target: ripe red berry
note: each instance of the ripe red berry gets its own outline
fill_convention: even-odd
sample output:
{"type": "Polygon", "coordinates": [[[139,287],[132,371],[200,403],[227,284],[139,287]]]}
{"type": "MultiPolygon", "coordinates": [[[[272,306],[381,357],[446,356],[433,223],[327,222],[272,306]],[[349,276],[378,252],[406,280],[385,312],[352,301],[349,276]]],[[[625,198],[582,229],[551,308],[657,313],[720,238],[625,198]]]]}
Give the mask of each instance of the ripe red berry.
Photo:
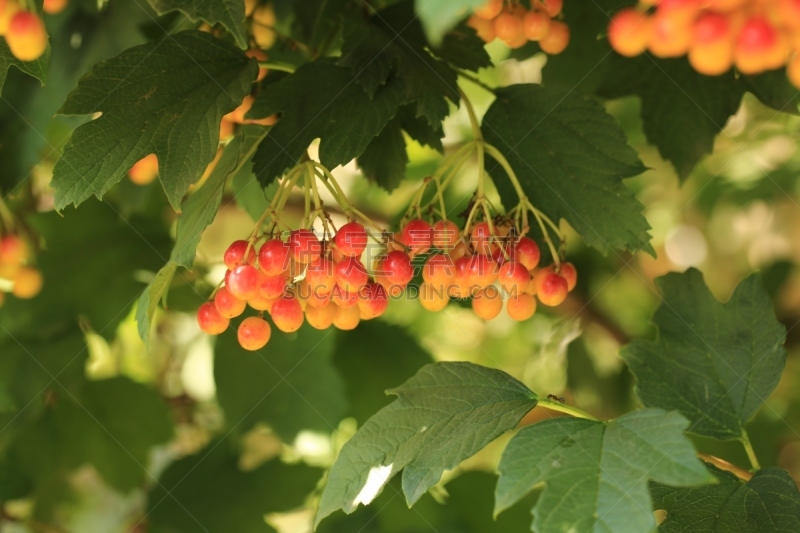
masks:
{"type": "Polygon", "coordinates": [[[481,254],[490,255],[493,247],[492,245],[493,235],[487,222],[478,222],[473,228],[470,237],[471,244],[477,254],[481,254]]]}
{"type": "Polygon", "coordinates": [[[259,251],[258,258],[259,267],[265,274],[274,276],[280,274],[289,268],[289,245],[279,239],[273,239],[264,243],[259,251]]]}
{"type": "Polygon", "coordinates": [[[555,306],[560,304],[566,299],[568,291],[568,281],[563,277],[548,268],[537,270],[534,275],[534,279],[536,294],[540,302],[547,306],[555,306]]]}
{"type": "Polygon", "coordinates": [[[356,306],[345,308],[336,306],[335,313],[333,321],[333,325],[340,330],[350,330],[355,329],[361,320],[360,315],[360,309],[356,306]]]}
{"type": "Polygon", "coordinates": [[[475,254],[470,258],[468,266],[469,282],[477,289],[481,289],[493,283],[497,280],[497,266],[491,257],[481,254],[475,254]]]}
{"type": "Polygon", "coordinates": [[[752,16],[742,26],[735,48],[734,56],[737,69],[744,74],[755,74],[765,70],[777,68],[784,64],[787,58],[789,50],[784,36],[765,18],[758,16],[752,16]]]}
{"type": "Polygon", "coordinates": [[[348,308],[357,306],[358,302],[358,294],[345,291],[339,286],[335,285],[331,293],[331,302],[340,307],[348,308]]]}
{"type": "Polygon", "coordinates": [[[560,266],[560,275],[567,281],[568,287],[568,291],[572,291],[575,287],[577,282],[577,272],[573,264],[566,262],[562,262],[560,266]]]}
{"type": "Polygon", "coordinates": [[[514,247],[511,256],[512,259],[522,264],[527,270],[533,270],[538,264],[540,260],[540,250],[537,244],[533,239],[523,236],[519,240],[514,247]]]}
{"type": "Polygon", "coordinates": [[[450,256],[446,254],[437,254],[430,257],[422,269],[422,276],[424,281],[438,287],[447,287],[454,282],[455,270],[454,262],[450,256]]]}
{"type": "Polygon", "coordinates": [[[246,307],[246,301],[237,298],[231,294],[227,287],[223,286],[217,290],[214,300],[214,305],[221,316],[228,319],[233,318],[242,314],[246,307]]]}
{"type": "Polygon", "coordinates": [[[378,275],[382,276],[387,282],[401,286],[405,286],[414,278],[414,270],[409,256],[404,252],[395,250],[388,253],[386,257],[380,262],[378,270],[378,275]]]}
{"type": "Polygon", "coordinates": [[[248,242],[244,240],[238,240],[231,243],[231,244],[224,253],[223,260],[226,266],[230,271],[241,265],[248,264],[253,265],[256,260],[256,251],[251,245],[248,253],[248,242]],[[247,258],[245,261],[245,253],[247,253],[247,258]]]}
{"type": "Polygon", "coordinates": [[[368,237],[364,226],[357,222],[353,221],[344,225],[339,229],[334,237],[334,244],[339,252],[345,256],[360,256],[366,247],[368,242],[368,237]]]}
{"type": "Polygon", "coordinates": [[[386,310],[388,306],[388,297],[384,287],[376,283],[368,283],[359,292],[358,306],[360,310],[360,317],[367,320],[381,316],[386,310]]]}
{"type": "Polygon", "coordinates": [[[14,235],[6,235],[0,239],[0,263],[8,265],[19,265],[26,261],[28,257],[27,247],[22,239],[14,235]]]}
{"type": "Polygon", "coordinates": [[[322,257],[317,260],[309,264],[306,270],[306,275],[305,280],[320,293],[328,293],[332,290],[335,283],[334,263],[325,257],[322,257]]]}
{"type": "Polygon", "coordinates": [[[693,26],[693,38],[691,47],[689,51],[689,60],[693,68],[702,74],[709,75],[719,75],[729,70],[733,65],[734,53],[734,41],[729,17],[718,13],[706,12],[698,17],[693,26]]]}
{"type": "Polygon", "coordinates": [[[323,330],[328,328],[332,325],[337,312],[338,306],[329,304],[321,307],[316,307],[310,306],[306,308],[305,313],[306,322],[314,328],[319,330],[323,330]]]}
{"type": "Polygon", "coordinates": [[[447,251],[453,249],[459,241],[459,231],[458,227],[454,222],[445,220],[439,220],[432,226],[433,238],[432,245],[441,250],[447,251]]]}
{"type": "Polygon", "coordinates": [[[503,306],[503,300],[497,288],[493,286],[489,286],[476,294],[472,300],[472,306],[473,310],[477,316],[485,320],[491,320],[498,316],[502,310],[503,306]]]}
{"type": "Polygon", "coordinates": [[[365,267],[357,257],[347,257],[335,265],[334,272],[336,284],[341,287],[345,292],[356,293],[368,282],[368,275],[365,267]]]}
{"type": "Polygon", "coordinates": [[[291,295],[285,295],[274,302],[271,312],[271,316],[276,327],[283,332],[290,333],[298,330],[302,325],[304,318],[303,309],[298,299],[291,295]]]}
{"type": "Polygon", "coordinates": [[[212,335],[218,335],[227,330],[230,320],[221,316],[214,304],[210,302],[206,302],[200,306],[197,312],[197,319],[199,327],[206,333],[212,335]]]}
{"type": "Polygon", "coordinates": [[[232,295],[241,300],[248,300],[258,295],[260,286],[259,271],[254,267],[250,265],[241,265],[234,268],[226,278],[226,286],[232,295]]]}
{"type": "Polygon", "coordinates": [[[268,299],[274,299],[280,297],[284,293],[287,283],[286,277],[282,274],[274,275],[267,275],[262,271],[258,271],[258,296],[268,299]]]}
{"type": "Polygon", "coordinates": [[[650,38],[651,26],[651,20],[646,14],[636,8],[627,8],[619,11],[611,19],[608,36],[611,47],[618,53],[627,57],[633,57],[639,55],[645,51],[650,38]]]}
{"type": "Polygon", "coordinates": [[[527,269],[521,263],[514,261],[505,262],[499,269],[498,274],[498,280],[505,291],[511,295],[515,295],[526,290],[530,282],[530,275],[527,269]]]}
{"type": "Polygon", "coordinates": [[[306,309],[308,306],[315,307],[322,307],[328,305],[331,299],[332,289],[324,292],[321,287],[315,286],[309,283],[307,279],[300,282],[296,287],[296,296],[306,303],[306,309]]]}
{"type": "Polygon", "coordinates": [[[289,247],[292,258],[299,263],[306,264],[313,262],[321,255],[322,247],[321,243],[312,230],[308,229],[299,229],[291,232],[289,239],[289,247]]]}
{"type": "Polygon", "coordinates": [[[22,61],[29,62],[38,59],[46,50],[48,38],[42,19],[35,12],[20,10],[15,13],[10,20],[5,37],[7,45],[14,56],[22,61]]]}
{"type": "Polygon", "coordinates": [[[506,311],[510,318],[517,321],[523,321],[532,317],[536,310],[536,299],[531,295],[526,293],[522,293],[515,296],[510,296],[506,302],[506,311]]]}
{"type": "Polygon", "coordinates": [[[417,255],[425,252],[430,249],[433,241],[433,227],[427,222],[420,219],[415,219],[408,222],[402,229],[399,236],[399,241],[410,250],[411,255],[417,255]]]}
{"type": "Polygon", "coordinates": [[[531,41],[538,41],[545,37],[549,31],[551,21],[551,17],[545,12],[538,10],[530,10],[523,18],[523,32],[526,38],[531,41]]]}
{"type": "Polygon", "coordinates": [[[469,297],[474,292],[474,283],[472,283],[470,265],[473,256],[465,256],[456,260],[454,264],[455,268],[455,272],[452,286],[450,291],[452,295],[457,298],[462,299],[469,297]]]}
{"type": "Polygon", "coordinates": [[[652,25],[648,42],[648,48],[653,55],[663,58],[681,56],[687,53],[690,47],[692,34],[691,29],[691,21],[682,19],[681,17],[675,17],[659,11],[652,18],[652,25]]]}
{"type": "Polygon", "coordinates": [[[264,347],[269,341],[271,334],[271,328],[268,322],[261,318],[257,317],[248,317],[242,321],[237,331],[237,335],[240,346],[244,349],[250,351],[255,351],[264,347]]]}

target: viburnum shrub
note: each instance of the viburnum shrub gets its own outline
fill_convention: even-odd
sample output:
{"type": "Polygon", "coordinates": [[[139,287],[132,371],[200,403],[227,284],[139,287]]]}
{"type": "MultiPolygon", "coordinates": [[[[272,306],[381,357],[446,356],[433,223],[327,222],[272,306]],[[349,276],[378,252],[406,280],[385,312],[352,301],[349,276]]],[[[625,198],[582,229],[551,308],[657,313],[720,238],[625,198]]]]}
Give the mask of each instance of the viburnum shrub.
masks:
{"type": "Polygon", "coordinates": [[[3,532],[406,533],[672,533],[677,532],[800,533],[800,348],[800,241],[797,230],[800,219],[800,0],[0,0],[0,528],[3,532]]]}

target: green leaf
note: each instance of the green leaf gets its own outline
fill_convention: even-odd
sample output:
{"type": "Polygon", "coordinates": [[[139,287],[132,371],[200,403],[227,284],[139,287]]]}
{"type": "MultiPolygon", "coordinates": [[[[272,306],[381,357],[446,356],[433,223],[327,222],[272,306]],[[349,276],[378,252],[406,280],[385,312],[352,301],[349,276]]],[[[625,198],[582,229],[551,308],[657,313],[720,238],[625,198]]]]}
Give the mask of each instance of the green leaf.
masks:
{"type": "Polygon", "coordinates": [[[302,41],[314,50],[319,50],[321,45],[333,39],[332,33],[340,31],[341,16],[348,8],[349,0],[295,0],[294,5],[294,14],[299,28],[299,32],[302,36],[302,41]]]}
{"type": "Polygon", "coordinates": [[[44,249],[37,253],[37,266],[42,272],[44,283],[42,291],[36,298],[29,300],[9,299],[0,310],[0,339],[10,333],[16,336],[46,336],[74,327],[80,317],[96,332],[108,338],[113,337],[117,326],[125,317],[141,292],[144,285],[134,277],[134,272],[141,270],[155,272],[165,264],[171,244],[167,229],[161,220],[136,217],[125,219],[119,216],[114,206],[106,202],[93,202],[62,217],[53,212],[35,215],[25,220],[42,240],[44,249]]]}
{"type": "Polygon", "coordinates": [[[678,489],[656,484],[650,484],[655,508],[667,511],[667,517],[658,530],[663,533],[676,533],[690,531],[700,533],[725,533],[729,532],[750,533],[793,533],[800,530],[800,494],[796,485],[788,473],[777,468],[768,468],[760,470],[746,483],[740,480],[733,474],[708,464],[707,468],[718,480],[718,484],[692,489],[678,489]]]}
{"type": "MultiPolygon", "coordinates": [[[[517,176],[525,193],[537,207],[556,222],[563,217],[591,245],[604,253],[618,249],[633,251],[643,250],[653,253],[649,243],[648,224],[642,213],[643,207],[623,182],[624,178],[635,176],[645,170],[636,153],[627,143],[624,133],[597,101],[562,87],[520,84],[498,89],[496,99],[484,116],[481,128],[486,141],[494,146],[506,157],[517,176]]],[[[505,207],[511,210],[518,202],[518,196],[511,182],[495,161],[487,157],[487,171],[503,178],[494,180],[505,207]]]]}
{"type": "Polygon", "coordinates": [[[240,48],[246,49],[248,45],[247,36],[244,24],[245,20],[245,4],[243,0],[216,0],[212,2],[204,0],[147,0],[160,15],[173,11],[180,11],[193,21],[203,20],[211,25],[220,24],[229,30],[240,48]]]}
{"type": "Polygon", "coordinates": [[[151,448],[170,439],[173,433],[172,419],[168,408],[156,392],[127,378],[119,377],[95,382],[88,382],[78,394],[61,395],[55,407],[47,412],[36,424],[21,434],[9,452],[11,459],[33,479],[41,480],[49,477],[59,468],[74,469],[84,464],[92,464],[108,483],[123,492],[136,488],[144,479],[153,480],[147,468],[151,448]]]}
{"type": "Polygon", "coordinates": [[[469,16],[472,9],[479,7],[486,3],[486,0],[415,0],[415,7],[417,15],[421,21],[430,42],[435,46],[441,43],[446,33],[456,26],[458,22],[469,16]]]}
{"type": "Polygon", "coordinates": [[[443,42],[435,51],[437,56],[460,68],[473,71],[492,66],[491,58],[486,50],[484,41],[478,37],[476,31],[470,27],[462,24],[444,36],[443,42]]]}
{"type": "Polygon", "coordinates": [[[301,464],[291,466],[274,459],[250,471],[243,471],[238,465],[238,457],[229,441],[215,441],[198,454],[181,459],[170,465],[160,477],[159,484],[150,491],[147,502],[149,530],[155,533],[262,533],[275,531],[265,523],[264,515],[268,513],[285,512],[302,506],[305,497],[313,490],[321,475],[321,471],[301,464]]]}
{"type": "Polygon", "coordinates": [[[223,116],[234,109],[250,91],[250,86],[257,74],[257,64],[231,45],[205,32],[185,31],[163,40],[134,47],[114,58],[100,63],[81,79],[77,89],[70,94],[60,112],[69,116],[102,112],[102,116],[79,127],[72,135],[54,169],[55,207],[60,210],[71,204],[78,205],[93,194],[100,197],[122,178],[136,161],[153,152],[159,159],[160,178],[171,205],[177,210],[189,186],[197,181],[216,154],[219,137],[219,125],[223,116]]]}
{"type": "Polygon", "coordinates": [[[254,171],[262,185],[267,186],[277,177],[296,165],[314,139],[321,138],[319,153],[322,164],[330,168],[343,164],[362,154],[374,137],[379,134],[404,102],[402,83],[392,82],[378,89],[371,100],[358,83],[353,83],[353,74],[349,69],[336,66],[332,59],[322,59],[302,66],[294,73],[267,87],[254,104],[251,113],[254,117],[263,117],[282,112],[280,120],[271,128],[267,137],[259,146],[254,159],[254,171]]]}
{"type": "Polygon", "coordinates": [[[454,468],[503,433],[514,428],[526,413],[537,405],[536,395],[519,382],[504,372],[472,364],[455,362],[427,365],[403,385],[387,392],[398,397],[393,403],[382,409],[365,423],[350,441],[345,444],[329,473],[316,518],[316,524],[339,508],[349,515],[360,503],[369,504],[394,474],[404,469],[401,486],[410,507],[432,486],[438,482],[443,472],[454,468]]]}
{"type": "Polygon", "coordinates": [[[437,150],[442,151],[441,139],[444,135],[441,127],[433,129],[424,118],[415,117],[412,105],[405,105],[398,109],[396,116],[389,122],[380,134],[376,136],[357,160],[358,164],[365,176],[388,191],[394,190],[405,177],[409,160],[407,155],[404,131],[412,138],[437,150]]]}
{"type": "Polygon", "coordinates": [[[405,87],[406,100],[416,102],[418,116],[425,117],[432,127],[438,127],[450,111],[447,99],[456,104],[459,99],[456,72],[445,63],[431,56],[426,49],[427,42],[414,12],[411,0],[406,0],[375,13],[367,20],[360,18],[346,18],[340,64],[351,67],[358,83],[373,97],[379,87],[387,83],[391,77],[397,76],[405,87]]]}
{"type": "Polygon", "coordinates": [[[719,76],[707,76],[697,73],[685,58],[669,59],[657,59],[647,55],[631,59],[613,56],[606,79],[597,90],[600,96],[613,99],[628,96],[638,96],[641,101],[641,110],[644,132],[649,142],[655,145],[662,156],[673,164],[681,180],[686,179],[699,161],[713,150],[715,136],[722,130],[729,118],[738,110],[744,91],[736,80],[733,70],[719,76]]]}
{"type": "Polygon", "coordinates": [[[214,371],[218,401],[223,409],[229,429],[243,432],[260,422],[266,423],[287,442],[292,442],[300,431],[307,430],[329,433],[337,427],[345,409],[345,398],[341,379],[332,362],[334,334],[330,330],[321,332],[305,325],[296,334],[288,335],[273,328],[272,336],[266,347],[254,353],[243,350],[238,343],[236,335],[236,324],[232,323],[228,331],[216,340],[214,371]]]}
{"type": "Polygon", "coordinates": [[[785,365],[786,355],[783,345],[786,335],[785,327],[777,320],[769,297],[758,275],[751,275],[740,283],[727,304],[718,302],[704,284],[702,274],[693,268],[682,274],[672,273],[658,279],[657,283],[663,295],[663,301],[653,317],[653,323],[659,328],[656,341],[635,340],[622,350],[621,355],[637,379],[636,391],[644,405],[679,410],[692,422],[689,432],[726,440],[741,438],[744,432],[744,424],[764,402],[777,385],[785,365]]]}
{"type": "Polygon", "coordinates": [[[137,303],[136,318],[139,334],[146,346],[149,346],[149,337],[153,319],[157,308],[160,302],[168,291],[175,273],[176,273],[178,266],[174,261],[170,261],[157,273],[142,293],[137,303]]]}
{"type": "Polygon", "coordinates": [[[30,62],[24,62],[17,59],[11,52],[4,39],[0,39],[0,93],[6,80],[8,70],[12,65],[22,72],[36,78],[44,85],[47,80],[47,73],[50,56],[50,48],[49,44],[44,54],[37,60],[30,62]]]}
{"type": "Polygon", "coordinates": [[[748,91],[752,93],[764,104],[779,111],[796,115],[800,115],[800,93],[788,80],[785,69],[781,68],[752,76],[742,76],[740,79],[748,91]]]}
{"type": "Polygon", "coordinates": [[[546,420],[520,430],[507,445],[498,468],[500,474],[495,495],[495,515],[512,506],[539,484],[545,485],[534,508],[532,530],[541,533],[573,531],[607,531],[617,533],[641,533],[654,531],[656,527],[651,500],[647,490],[647,479],[675,486],[692,486],[712,482],[713,478],[696,457],[692,443],[682,435],[689,422],[678,413],[651,408],[630,413],[607,423],[575,418],[558,418],[546,420]]]}
{"type": "Polygon", "coordinates": [[[410,335],[402,328],[382,321],[372,320],[361,323],[356,330],[340,332],[337,336],[334,357],[334,363],[344,380],[346,394],[350,408],[348,414],[362,424],[373,414],[390,401],[385,392],[398,382],[410,379],[421,367],[433,362],[432,356],[410,335]]]}

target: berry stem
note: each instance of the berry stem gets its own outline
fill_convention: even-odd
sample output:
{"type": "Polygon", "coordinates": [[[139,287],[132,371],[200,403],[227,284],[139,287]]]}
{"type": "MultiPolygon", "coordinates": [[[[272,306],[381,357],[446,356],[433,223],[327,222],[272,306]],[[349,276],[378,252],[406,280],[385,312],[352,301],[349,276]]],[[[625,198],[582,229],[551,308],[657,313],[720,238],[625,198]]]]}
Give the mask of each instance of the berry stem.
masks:
{"type": "Polygon", "coordinates": [[[380,230],[380,227],[366,215],[351,204],[338,183],[329,170],[323,164],[312,162],[315,168],[319,170],[322,174],[320,178],[326,187],[339,205],[348,216],[359,219],[363,223],[373,228],[380,230]]]}
{"type": "Polygon", "coordinates": [[[5,228],[8,231],[12,230],[14,226],[14,217],[11,211],[6,204],[4,199],[0,195],[0,220],[2,221],[5,228]]]}
{"type": "Polygon", "coordinates": [[[598,419],[589,414],[584,411],[560,402],[545,398],[538,398],[538,405],[548,409],[561,412],[570,415],[574,417],[586,419],[594,421],[599,421],[598,419]]]}
{"type": "Polygon", "coordinates": [[[470,82],[482,88],[491,94],[495,94],[495,88],[493,88],[476,77],[462,70],[458,70],[457,72],[459,76],[465,80],[470,82]]]}
{"type": "Polygon", "coordinates": [[[259,68],[264,68],[272,70],[286,72],[290,74],[295,72],[296,68],[295,66],[288,63],[276,61],[268,61],[264,62],[258,62],[259,68]]]}
{"type": "Polygon", "coordinates": [[[757,457],[755,453],[747,433],[743,428],[740,440],[744,447],[753,470],[758,470],[761,468],[757,457]]]}

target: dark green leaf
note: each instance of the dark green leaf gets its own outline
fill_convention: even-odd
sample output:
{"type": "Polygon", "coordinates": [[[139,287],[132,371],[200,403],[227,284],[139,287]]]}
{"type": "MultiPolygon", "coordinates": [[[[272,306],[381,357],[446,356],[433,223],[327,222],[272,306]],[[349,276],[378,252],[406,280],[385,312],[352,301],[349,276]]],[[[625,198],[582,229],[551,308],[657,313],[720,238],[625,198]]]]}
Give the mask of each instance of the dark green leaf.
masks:
{"type": "Polygon", "coordinates": [[[198,454],[184,458],[170,465],[159,479],[159,485],[153,488],[148,495],[147,509],[149,518],[149,531],[156,533],[264,533],[275,531],[265,523],[264,514],[289,511],[302,505],[305,498],[314,488],[321,475],[321,471],[301,464],[291,466],[274,459],[250,471],[243,471],[238,465],[238,455],[233,452],[231,442],[215,441],[198,454]]]}
{"type": "Polygon", "coordinates": [[[339,333],[336,340],[334,362],[344,379],[346,393],[350,407],[347,415],[355,417],[359,424],[363,424],[369,417],[390,401],[385,392],[398,382],[408,380],[423,366],[433,362],[431,355],[412,337],[403,328],[374,320],[361,323],[356,330],[339,333]]]}
{"type": "Polygon", "coordinates": [[[800,115],[800,93],[788,80],[785,69],[781,68],[753,76],[743,76],[741,80],[747,90],[755,95],[765,105],[782,112],[800,115]]]}
{"type": "Polygon", "coordinates": [[[459,99],[456,72],[445,63],[431,56],[426,49],[427,42],[414,13],[411,0],[406,0],[375,13],[367,20],[356,18],[346,18],[340,64],[351,67],[358,83],[373,97],[378,88],[386,84],[393,75],[401,79],[406,93],[406,101],[416,102],[418,116],[424,116],[433,128],[438,126],[449,113],[448,99],[455,104],[459,99]]]}
{"type": "MultiPolygon", "coordinates": [[[[649,243],[648,224],[642,213],[643,207],[623,182],[624,178],[635,176],[645,170],[636,153],[626,142],[626,137],[610,115],[594,100],[563,87],[531,85],[513,85],[497,91],[497,99],[485,114],[481,128],[486,141],[495,146],[508,160],[526,194],[537,207],[555,221],[563,218],[592,246],[605,253],[611,250],[652,251],[649,243]]],[[[505,207],[511,210],[518,202],[517,193],[508,178],[494,160],[487,157],[487,171],[503,178],[494,180],[505,207]]]]}
{"type": "Polygon", "coordinates": [[[777,468],[767,468],[759,471],[746,483],[740,480],[733,474],[707,464],[708,469],[718,480],[718,484],[692,489],[678,489],[651,483],[651,491],[656,509],[667,510],[666,520],[659,526],[659,531],[665,533],[693,532],[700,533],[792,533],[800,531],[800,494],[794,481],[786,472],[777,468]]]}
{"type": "Polygon", "coordinates": [[[7,76],[8,69],[12,66],[17,68],[24,73],[36,78],[44,85],[47,79],[47,73],[50,56],[50,47],[48,46],[44,54],[37,60],[30,62],[24,62],[17,59],[11,52],[4,39],[0,40],[0,92],[1,92],[7,76]]]}
{"type": "Polygon", "coordinates": [[[456,26],[458,22],[469,16],[473,8],[481,7],[487,0],[415,0],[415,8],[417,15],[421,21],[428,38],[433,45],[439,45],[446,33],[456,26]]]}
{"type": "Polygon", "coordinates": [[[230,31],[239,47],[243,49],[248,48],[247,36],[244,25],[245,19],[245,5],[244,0],[216,0],[212,1],[202,0],[147,0],[159,14],[175,11],[180,11],[186,15],[193,21],[203,20],[211,25],[220,24],[230,31]]]}
{"type": "Polygon", "coordinates": [[[769,297],[758,275],[751,275],[739,284],[727,305],[717,301],[704,284],[702,274],[693,268],[682,274],[672,273],[656,280],[663,295],[663,302],[654,315],[653,322],[659,329],[656,341],[635,340],[620,352],[637,379],[636,392],[645,405],[678,410],[691,420],[690,432],[725,440],[742,438],[744,424],[764,402],[777,385],[785,364],[786,355],[783,345],[787,331],[777,320],[769,297]]]}
{"type": "Polygon", "coordinates": [[[307,44],[313,49],[317,49],[333,38],[332,34],[340,30],[340,17],[347,7],[349,0],[297,0],[293,2],[295,7],[294,11],[303,40],[307,44]]]}
{"type": "Polygon", "coordinates": [[[682,435],[689,422],[678,413],[652,409],[634,411],[608,423],[575,418],[558,418],[546,420],[520,430],[509,443],[504,452],[498,468],[500,475],[496,491],[495,512],[499,513],[516,503],[536,486],[544,482],[544,488],[534,508],[532,530],[541,533],[561,533],[567,531],[607,531],[617,533],[641,533],[654,531],[656,527],[650,496],[647,490],[647,479],[675,486],[692,486],[708,483],[714,480],[696,457],[691,442],[682,435]]]}
{"type": "Polygon", "coordinates": [[[720,76],[707,76],[697,73],[685,58],[671,59],[656,59],[647,54],[633,59],[614,56],[606,78],[598,89],[599,95],[605,98],[620,98],[626,96],[638,96],[641,100],[641,110],[644,132],[649,142],[655,145],[663,157],[671,162],[682,180],[688,177],[692,170],[702,158],[713,150],[714,138],[722,129],[728,120],[738,109],[744,92],[732,70],[720,76]]]}
{"type": "Polygon", "coordinates": [[[369,504],[393,475],[404,469],[402,488],[410,507],[432,486],[438,482],[443,472],[454,468],[504,432],[514,428],[526,413],[537,405],[536,395],[519,382],[504,372],[468,363],[438,363],[423,367],[416,375],[401,386],[386,392],[399,397],[367,421],[343,448],[328,475],[328,481],[321,498],[316,523],[340,508],[349,514],[361,503],[369,504]]]}
{"type": "Polygon", "coordinates": [[[61,110],[62,114],[75,115],[102,112],[102,116],[78,128],[70,139],[54,169],[53,183],[56,207],[62,209],[71,203],[77,205],[94,194],[100,197],[124,176],[134,163],[149,153],[155,153],[159,160],[160,177],[170,203],[177,211],[188,187],[198,180],[216,153],[219,137],[219,125],[223,115],[233,110],[250,91],[250,85],[257,75],[257,64],[234,47],[204,32],[186,31],[169,37],[164,40],[131,48],[115,58],[100,63],[82,78],[77,89],[71,93],[61,110]]]}
{"type": "Polygon", "coordinates": [[[307,64],[280,81],[267,87],[254,104],[251,114],[257,118],[281,112],[281,119],[270,131],[266,139],[260,144],[254,159],[254,172],[265,187],[286,170],[295,166],[314,139],[320,138],[320,160],[328,169],[346,163],[360,155],[393,117],[404,100],[402,83],[392,82],[378,89],[371,100],[357,83],[353,83],[353,74],[349,69],[336,66],[332,60],[324,59],[307,64]]]}
{"type": "Polygon", "coordinates": [[[331,330],[320,332],[306,325],[293,335],[287,335],[273,328],[272,336],[266,347],[254,353],[245,351],[239,346],[236,336],[237,323],[232,323],[230,329],[216,341],[214,371],[218,400],[224,411],[229,429],[245,432],[258,422],[268,423],[283,439],[290,443],[301,430],[315,430],[328,433],[336,428],[345,409],[345,400],[342,382],[332,362],[334,334],[331,330]]]}
{"type": "Polygon", "coordinates": [[[484,46],[485,44],[477,35],[474,29],[462,24],[445,35],[441,46],[435,50],[436,55],[459,68],[473,71],[492,66],[492,61],[484,46]]]}
{"type": "Polygon", "coordinates": [[[149,336],[154,316],[160,302],[169,289],[178,266],[174,261],[169,261],[154,277],[142,293],[137,304],[136,317],[139,334],[145,344],[149,346],[149,336]]]}

